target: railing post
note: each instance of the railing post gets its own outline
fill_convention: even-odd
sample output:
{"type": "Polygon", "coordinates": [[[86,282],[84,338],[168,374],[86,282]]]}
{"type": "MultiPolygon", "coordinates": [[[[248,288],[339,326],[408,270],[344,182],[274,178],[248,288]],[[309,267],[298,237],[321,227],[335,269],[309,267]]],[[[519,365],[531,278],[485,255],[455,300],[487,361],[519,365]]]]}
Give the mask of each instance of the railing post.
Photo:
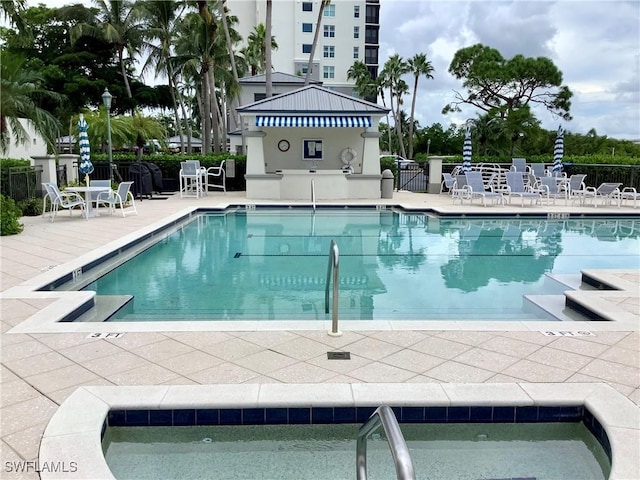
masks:
{"type": "Polygon", "coordinates": [[[329,286],[331,279],[331,273],[333,269],[333,294],[332,317],[332,328],[328,335],[333,336],[341,336],[342,334],[338,328],[338,308],[339,286],[339,250],[335,240],[331,240],[327,273],[325,291],[325,313],[329,313],[329,286]]]}

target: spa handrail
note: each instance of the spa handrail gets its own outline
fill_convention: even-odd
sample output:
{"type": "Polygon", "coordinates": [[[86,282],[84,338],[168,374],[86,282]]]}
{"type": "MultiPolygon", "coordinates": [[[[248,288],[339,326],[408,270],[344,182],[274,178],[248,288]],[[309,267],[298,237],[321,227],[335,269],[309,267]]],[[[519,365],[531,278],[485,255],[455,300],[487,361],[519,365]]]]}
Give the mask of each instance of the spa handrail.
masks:
{"type": "Polygon", "coordinates": [[[325,290],[325,313],[329,314],[329,287],[331,280],[331,274],[333,270],[333,290],[332,329],[330,334],[335,335],[340,335],[338,328],[338,305],[339,283],[339,250],[337,244],[334,239],[332,239],[330,245],[329,257],[327,271],[325,290]]]}
{"type": "Polygon", "coordinates": [[[395,465],[397,480],[415,480],[415,474],[413,465],[409,450],[393,411],[389,406],[384,405],[377,408],[366,423],[360,428],[357,439],[357,480],[367,480],[367,438],[378,428],[382,425],[385,432],[395,465]]]}
{"type": "Polygon", "coordinates": [[[313,210],[315,213],[316,209],[316,203],[315,186],[314,179],[311,179],[311,198],[313,210]]]}

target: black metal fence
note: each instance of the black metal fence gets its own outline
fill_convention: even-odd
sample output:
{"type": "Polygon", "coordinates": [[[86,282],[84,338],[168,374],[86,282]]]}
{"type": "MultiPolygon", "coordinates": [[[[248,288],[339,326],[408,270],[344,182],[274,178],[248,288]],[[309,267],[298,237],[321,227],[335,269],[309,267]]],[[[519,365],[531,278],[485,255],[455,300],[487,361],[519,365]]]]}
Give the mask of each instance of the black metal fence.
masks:
{"type": "Polygon", "coordinates": [[[41,166],[34,167],[26,166],[16,166],[14,167],[9,167],[6,177],[2,179],[2,193],[7,196],[13,199],[17,202],[34,198],[42,198],[42,187],[41,182],[43,170],[41,166]]]}

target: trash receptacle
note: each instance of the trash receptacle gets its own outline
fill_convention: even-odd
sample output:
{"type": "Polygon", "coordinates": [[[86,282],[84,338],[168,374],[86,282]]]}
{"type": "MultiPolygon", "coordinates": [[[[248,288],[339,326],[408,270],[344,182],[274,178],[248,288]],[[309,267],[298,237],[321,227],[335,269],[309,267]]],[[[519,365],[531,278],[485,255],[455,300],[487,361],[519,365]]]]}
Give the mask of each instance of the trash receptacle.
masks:
{"type": "Polygon", "coordinates": [[[394,183],[394,175],[390,169],[387,169],[382,172],[381,187],[381,198],[385,199],[389,199],[393,197],[394,183]]]}
{"type": "Polygon", "coordinates": [[[225,174],[226,178],[235,178],[235,159],[230,158],[225,160],[225,174]]]}

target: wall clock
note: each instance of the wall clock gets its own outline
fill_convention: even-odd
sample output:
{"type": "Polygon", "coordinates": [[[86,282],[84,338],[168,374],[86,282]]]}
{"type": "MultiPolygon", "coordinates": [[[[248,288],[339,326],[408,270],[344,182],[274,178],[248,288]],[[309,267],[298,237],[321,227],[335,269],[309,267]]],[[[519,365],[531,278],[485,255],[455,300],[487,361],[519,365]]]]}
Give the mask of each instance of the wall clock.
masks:
{"type": "Polygon", "coordinates": [[[285,152],[289,150],[290,146],[290,143],[285,139],[283,139],[278,142],[278,148],[281,152],[285,152]]]}

